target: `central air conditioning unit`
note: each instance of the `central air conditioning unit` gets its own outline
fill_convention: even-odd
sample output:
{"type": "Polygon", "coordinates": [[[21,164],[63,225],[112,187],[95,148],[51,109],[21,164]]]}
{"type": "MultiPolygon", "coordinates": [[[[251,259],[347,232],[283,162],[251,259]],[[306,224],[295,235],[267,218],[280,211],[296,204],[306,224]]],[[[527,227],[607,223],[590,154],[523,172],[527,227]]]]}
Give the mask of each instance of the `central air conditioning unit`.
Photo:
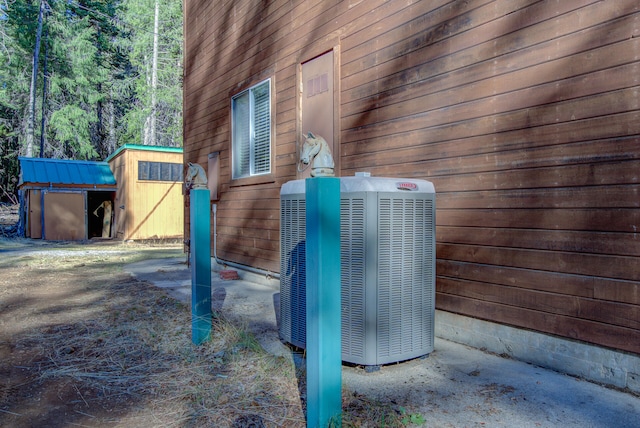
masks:
{"type": "MultiPolygon", "coordinates": [[[[344,362],[368,366],[374,366],[408,360],[431,353],[434,347],[435,282],[435,191],[432,183],[422,180],[355,176],[341,178],[341,276],[342,358],[344,362]]],[[[279,334],[284,341],[301,348],[306,348],[306,272],[305,245],[306,241],[305,180],[296,180],[285,183],[280,190],[281,222],[280,319],[279,334]]]]}

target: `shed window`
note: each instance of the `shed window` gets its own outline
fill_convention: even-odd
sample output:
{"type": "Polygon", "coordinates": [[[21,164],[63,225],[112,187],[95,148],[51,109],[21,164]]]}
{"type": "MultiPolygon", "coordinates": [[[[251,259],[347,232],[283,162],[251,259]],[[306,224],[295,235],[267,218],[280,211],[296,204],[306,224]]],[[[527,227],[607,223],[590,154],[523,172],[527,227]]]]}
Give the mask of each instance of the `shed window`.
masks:
{"type": "Polygon", "coordinates": [[[138,161],[138,180],[155,181],[162,181],[175,182],[182,181],[182,165],[178,163],[156,162],[142,161],[138,161]]]}
{"type": "Polygon", "coordinates": [[[232,102],[232,148],[233,164],[232,173],[234,179],[271,173],[271,111],[270,78],[233,97],[232,102]]]}

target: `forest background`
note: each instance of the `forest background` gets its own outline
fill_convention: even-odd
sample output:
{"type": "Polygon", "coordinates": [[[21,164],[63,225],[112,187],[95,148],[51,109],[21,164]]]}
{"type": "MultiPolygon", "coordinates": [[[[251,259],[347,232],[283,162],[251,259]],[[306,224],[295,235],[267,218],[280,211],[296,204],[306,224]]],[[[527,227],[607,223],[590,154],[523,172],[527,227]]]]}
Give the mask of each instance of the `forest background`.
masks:
{"type": "Polygon", "coordinates": [[[183,53],[182,0],[0,0],[0,170],[0,201],[14,202],[19,171],[18,156],[84,160],[103,160],[124,143],[182,147],[182,67],[183,53]]]}

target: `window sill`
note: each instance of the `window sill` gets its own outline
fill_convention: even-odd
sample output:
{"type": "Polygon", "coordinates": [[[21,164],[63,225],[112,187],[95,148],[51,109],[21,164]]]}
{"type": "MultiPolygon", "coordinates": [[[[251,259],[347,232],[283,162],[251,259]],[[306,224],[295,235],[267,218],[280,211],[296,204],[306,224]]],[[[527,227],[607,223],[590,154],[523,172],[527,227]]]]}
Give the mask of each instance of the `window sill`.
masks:
{"type": "Polygon", "coordinates": [[[232,179],[230,183],[230,187],[237,187],[254,185],[274,183],[276,181],[275,176],[272,172],[271,174],[267,174],[241,178],[236,179],[232,179]]]}

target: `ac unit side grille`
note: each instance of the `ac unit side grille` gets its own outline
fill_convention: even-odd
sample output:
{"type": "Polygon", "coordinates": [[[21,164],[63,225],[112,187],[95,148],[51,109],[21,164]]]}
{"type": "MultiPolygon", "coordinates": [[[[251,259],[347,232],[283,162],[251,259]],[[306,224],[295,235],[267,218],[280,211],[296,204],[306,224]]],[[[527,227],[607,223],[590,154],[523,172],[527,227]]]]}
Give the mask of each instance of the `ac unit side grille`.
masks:
{"type": "Polygon", "coordinates": [[[306,272],[305,244],[306,234],[306,204],[304,199],[281,199],[281,216],[288,221],[281,221],[281,282],[280,305],[280,332],[282,338],[297,346],[304,347],[306,340],[306,272]]]}
{"type": "Polygon", "coordinates": [[[378,204],[379,234],[380,241],[378,256],[378,302],[379,306],[378,317],[378,358],[383,360],[393,355],[410,355],[423,349],[432,347],[432,316],[433,300],[429,296],[434,292],[429,285],[429,271],[433,262],[432,240],[428,233],[433,229],[432,202],[426,200],[397,197],[381,197],[378,204]]]}
{"type": "Polygon", "coordinates": [[[354,358],[364,358],[365,316],[365,243],[364,200],[343,198],[341,202],[341,300],[342,309],[341,314],[342,332],[342,351],[344,355],[348,355],[354,358]]]}

